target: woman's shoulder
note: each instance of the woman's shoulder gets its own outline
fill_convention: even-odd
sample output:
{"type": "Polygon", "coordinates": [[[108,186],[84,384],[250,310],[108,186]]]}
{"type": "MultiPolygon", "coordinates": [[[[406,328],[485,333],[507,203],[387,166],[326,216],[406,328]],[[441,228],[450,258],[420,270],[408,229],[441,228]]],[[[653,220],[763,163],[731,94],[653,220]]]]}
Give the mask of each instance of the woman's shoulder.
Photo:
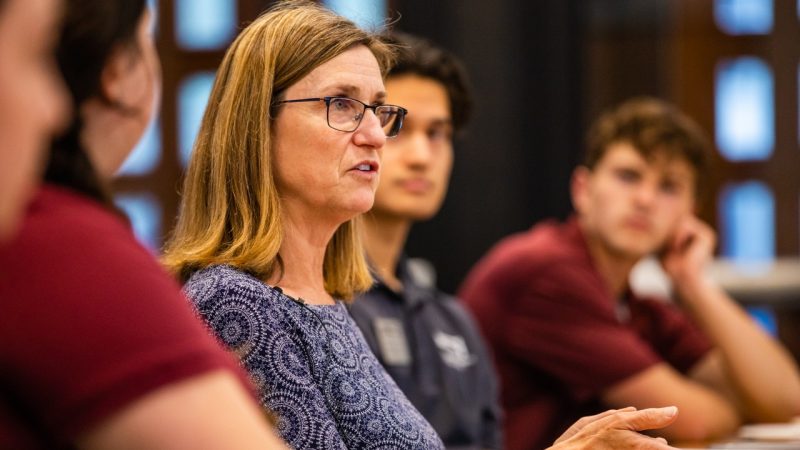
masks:
{"type": "Polygon", "coordinates": [[[213,280],[220,283],[229,284],[245,283],[254,277],[248,273],[242,270],[232,266],[223,264],[214,264],[198,270],[191,275],[186,284],[188,285],[209,280],[213,280]]]}
{"type": "Polygon", "coordinates": [[[184,285],[184,290],[188,297],[198,304],[216,299],[236,299],[246,301],[272,299],[278,295],[277,291],[246,271],[229,265],[211,265],[194,273],[184,285]]]}

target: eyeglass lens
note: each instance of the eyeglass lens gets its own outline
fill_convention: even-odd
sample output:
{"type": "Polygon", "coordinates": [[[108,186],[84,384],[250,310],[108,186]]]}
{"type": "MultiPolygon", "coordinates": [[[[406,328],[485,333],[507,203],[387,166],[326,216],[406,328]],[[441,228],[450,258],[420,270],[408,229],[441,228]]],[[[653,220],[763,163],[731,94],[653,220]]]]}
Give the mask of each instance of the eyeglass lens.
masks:
{"type": "MultiPolygon", "coordinates": [[[[328,118],[329,126],[341,131],[351,132],[357,128],[361,121],[366,110],[367,106],[357,101],[347,98],[332,98],[328,105],[328,118]]],[[[374,111],[387,137],[391,137],[397,135],[402,125],[402,118],[403,114],[400,107],[389,105],[383,105],[374,107],[374,111]]]]}

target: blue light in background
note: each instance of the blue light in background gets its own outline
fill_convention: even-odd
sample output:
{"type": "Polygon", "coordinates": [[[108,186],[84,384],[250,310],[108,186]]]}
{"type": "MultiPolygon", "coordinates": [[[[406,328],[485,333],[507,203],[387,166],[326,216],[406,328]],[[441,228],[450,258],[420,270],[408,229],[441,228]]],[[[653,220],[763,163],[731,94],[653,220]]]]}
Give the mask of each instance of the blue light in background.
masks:
{"type": "Polygon", "coordinates": [[[769,188],[759,181],[750,181],[745,183],[726,185],[721,192],[719,202],[721,232],[722,255],[733,260],[737,265],[754,268],[773,261],[775,257],[775,203],[773,194],[769,188]]]}
{"type": "Polygon", "coordinates": [[[774,123],[774,84],[771,69],[761,60],[754,57],[744,57],[722,61],[717,67],[716,76],[715,114],[716,118],[716,139],[718,147],[725,158],[731,161],[762,160],[769,158],[773,151],[775,138],[774,123]]]}
{"type": "Polygon", "coordinates": [[[149,173],[158,165],[161,158],[162,149],[161,128],[160,119],[155,119],[149,124],[147,129],[137,145],[116,174],[121,176],[142,175],[149,173]]]}
{"type": "Polygon", "coordinates": [[[114,201],[117,206],[125,212],[131,223],[134,233],[139,241],[154,253],[157,253],[160,246],[162,222],[162,214],[160,205],[156,197],[149,193],[124,193],[116,196],[114,201]]]}
{"type": "Polygon", "coordinates": [[[387,14],[387,6],[385,0],[324,0],[323,4],[336,13],[349,19],[362,28],[369,30],[380,30],[384,27],[387,14]]]}
{"type": "Polygon", "coordinates": [[[237,26],[237,0],[175,0],[176,39],[180,46],[188,50],[215,50],[224,48],[236,36],[237,26]]]}
{"type": "Polygon", "coordinates": [[[759,306],[751,306],[746,308],[747,311],[752,318],[757,323],[768,333],[775,338],[778,333],[778,326],[776,317],[773,309],[769,307],[759,306]]]}
{"type": "Polygon", "coordinates": [[[715,0],[714,5],[714,17],[718,28],[724,32],[731,35],[766,34],[771,32],[773,25],[773,4],[772,0],[715,0]]]}
{"type": "Polygon", "coordinates": [[[185,168],[188,163],[191,153],[213,85],[215,72],[198,72],[188,77],[182,81],[178,89],[178,144],[181,163],[185,168]]]}

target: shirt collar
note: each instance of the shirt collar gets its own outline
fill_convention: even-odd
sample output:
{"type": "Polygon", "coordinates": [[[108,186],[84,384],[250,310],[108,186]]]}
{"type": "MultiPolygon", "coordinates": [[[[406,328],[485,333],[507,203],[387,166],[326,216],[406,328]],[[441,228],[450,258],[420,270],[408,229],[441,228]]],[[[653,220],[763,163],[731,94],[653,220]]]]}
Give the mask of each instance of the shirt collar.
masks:
{"type": "MultiPolygon", "coordinates": [[[[409,261],[407,255],[403,253],[399,258],[396,269],[396,275],[401,282],[403,287],[401,292],[396,292],[387,286],[378,274],[376,270],[371,270],[373,278],[376,283],[375,288],[384,290],[392,298],[403,303],[406,307],[410,309],[418,307],[434,298],[434,289],[424,287],[415,279],[412,272],[409,268],[409,261]]],[[[371,262],[369,266],[373,266],[371,262]]]]}

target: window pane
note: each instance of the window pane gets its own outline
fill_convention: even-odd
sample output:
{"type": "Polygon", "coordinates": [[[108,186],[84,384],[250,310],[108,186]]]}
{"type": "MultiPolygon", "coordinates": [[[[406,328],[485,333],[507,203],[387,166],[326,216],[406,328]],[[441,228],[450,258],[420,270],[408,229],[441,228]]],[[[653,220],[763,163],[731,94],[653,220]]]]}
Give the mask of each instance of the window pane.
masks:
{"type": "Polygon", "coordinates": [[[761,160],[768,159],[773,152],[775,136],[774,125],[774,91],[772,71],[761,59],[753,57],[743,57],[723,61],[717,66],[716,79],[715,113],[716,117],[716,139],[718,147],[725,158],[732,161],[761,160]]]}
{"type": "Polygon", "coordinates": [[[771,32],[773,25],[773,4],[772,0],[715,0],[714,5],[714,14],[716,23],[719,29],[726,33],[734,35],[753,34],[767,34],[771,32]]]}
{"type": "Polygon", "coordinates": [[[175,0],[176,38],[179,45],[188,50],[211,50],[222,49],[232,40],[236,33],[237,13],[237,0],[175,0]]]}
{"type": "Polygon", "coordinates": [[[200,72],[186,78],[180,85],[178,91],[178,123],[179,131],[178,135],[181,164],[185,167],[189,160],[194,142],[196,138],[214,81],[215,72],[200,72]]]}
{"type": "Polygon", "coordinates": [[[162,150],[161,135],[161,128],[160,119],[156,119],[151,122],[141,139],[124,163],[118,172],[118,175],[143,175],[152,171],[160,162],[162,150]]]}
{"type": "Polygon", "coordinates": [[[138,194],[121,194],[116,196],[115,200],[115,204],[126,213],[131,223],[134,232],[138,240],[156,254],[160,246],[162,219],[162,214],[160,205],[157,199],[151,193],[140,193],[138,194]]]}
{"type": "Polygon", "coordinates": [[[323,3],[329,8],[339,14],[351,20],[360,27],[371,30],[377,30],[384,27],[387,14],[387,6],[385,0],[324,0],[323,3]]]}
{"type": "Polygon", "coordinates": [[[771,263],[775,257],[775,203],[773,194],[770,189],[761,182],[751,181],[738,184],[733,184],[723,187],[719,200],[722,255],[734,261],[737,265],[756,267],[764,263],[771,263]]]}

